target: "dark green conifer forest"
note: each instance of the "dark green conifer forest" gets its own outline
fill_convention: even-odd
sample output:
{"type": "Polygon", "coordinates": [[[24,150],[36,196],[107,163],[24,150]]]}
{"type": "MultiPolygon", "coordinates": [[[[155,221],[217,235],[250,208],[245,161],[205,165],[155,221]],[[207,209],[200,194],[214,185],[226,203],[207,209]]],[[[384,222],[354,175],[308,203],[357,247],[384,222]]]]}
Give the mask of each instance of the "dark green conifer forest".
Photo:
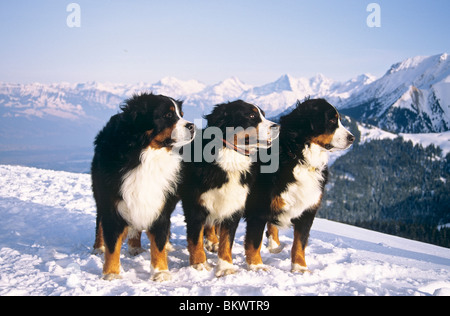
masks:
{"type": "MultiPolygon", "coordinates": [[[[450,247],[450,228],[443,225],[450,223],[450,154],[443,156],[441,149],[432,145],[426,148],[405,141],[400,137],[396,139],[373,140],[362,144],[356,143],[348,153],[338,159],[330,168],[330,177],[318,216],[382,232],[446,247],[450,247]]],[[[359,134],[354,121],[347,121],[347,125],[359,140],[359,134]]]]}

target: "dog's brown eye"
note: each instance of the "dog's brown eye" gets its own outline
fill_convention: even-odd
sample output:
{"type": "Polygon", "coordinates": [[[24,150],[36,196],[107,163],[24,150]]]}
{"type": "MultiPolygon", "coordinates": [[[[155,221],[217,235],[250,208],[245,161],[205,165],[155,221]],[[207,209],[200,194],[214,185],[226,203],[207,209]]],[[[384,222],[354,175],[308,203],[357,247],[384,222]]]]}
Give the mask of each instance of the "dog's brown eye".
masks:
{"type": "Polygon", "coordinates": [[[167,119],[171,119],[173,116],[173,112],[169,112],[167,113],[163,116],[167,119]]]}
{"type": "Polygon", "coordinates": [[[255,119],[256,118],[256,114],[255,113],[251,113],[249,116],[250,119],[255,119]]]}
{"type": "Polygon", "coordinates": [[[337,118],[332,118],[332,120],[331,118],[329,122],[332,124],[337,124],[337,118]]]}

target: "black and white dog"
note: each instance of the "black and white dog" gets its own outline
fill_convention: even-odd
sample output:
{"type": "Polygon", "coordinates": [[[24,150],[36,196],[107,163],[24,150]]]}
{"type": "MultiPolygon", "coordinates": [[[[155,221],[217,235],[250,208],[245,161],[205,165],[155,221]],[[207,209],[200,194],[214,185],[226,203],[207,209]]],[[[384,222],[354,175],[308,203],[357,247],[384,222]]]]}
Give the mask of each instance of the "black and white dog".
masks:
{"type": "Polygon", "coordinates": [[[269,237],[279,244],[277,229],[273,226],[284,227],[294,226],[294,240],[292,250],[292,271],[297,272],[306,271],[305,250],[309,236],[310,229],[321,201],[328,174],[328,152],[333,151],[348,149],[354,141],[355,137],[341,125],[339,112],[324,99],[307,100],[300,104],[289,114],[280,118],[280,145],[279,150],[280,168],[274,173],[261,173],[252,187],[247,201],[245,218],[247,222],[247,228],[245,240],[246,261],[251,270],[265,269],[260,254],[261,243],[265,225],[269,223],[269,237]]]}
{"type": "Polygon", "coordinates": [[[199,270],[210,268],[206,260],[203,241],[205,223],[208,227],[219,226],[218,263],[216,267],[216,277],[234,273],[237,269],[232,263],[232,249],[235,233],[244,211],[247,196],[257,173],[257,167],[251,156],[260,148],[267,148],[272,145],[272,141],[278,137],[279,130],[277,124],[267,120],[262,110],[256,106],[240,100],[230,103],[220,104],[215,107],[211,114],[207,115],[207,128],[202,131],[203,138],[208,138],[206,134],[215,134],[215,139],[205,144],[197,145],[202,138],[198,138],[187,147],[191,147],[192,152],[199,148],[202,152],[201,160],[193,158],[191,162],[185,162],[183,166],[183,181],[179,190],[185,215],[187,231],[188,250],[190,255],[190,265],[199,270]],[[211,159],[206,159],[208,154],[212,155],[211,159]]]}
{"type": "Polygon", "coordinates": [[[96,243],[94,247],[100,248],[105,244],[105,260],[103,268],[104,279],[118,278],[120,271],[120,252],[122,241],[126,235],[128,226],[137,231],[146,230],[151,243],[151,267],[154,280],[162,281],[170,278],[167,260],[166,247],[170,226],[170,216],[179,200],[177,191],[182,163],[182,158],[175,148],[185,145],[192,141],[195,135],[195,125],[182,118],[181,102],[165,96],[145,93],[127,100],[121,108],[122,112],[113,116],[96,138],[95,143],[95,152],[91,169],[94,196],[97,207],[96,243]]]}

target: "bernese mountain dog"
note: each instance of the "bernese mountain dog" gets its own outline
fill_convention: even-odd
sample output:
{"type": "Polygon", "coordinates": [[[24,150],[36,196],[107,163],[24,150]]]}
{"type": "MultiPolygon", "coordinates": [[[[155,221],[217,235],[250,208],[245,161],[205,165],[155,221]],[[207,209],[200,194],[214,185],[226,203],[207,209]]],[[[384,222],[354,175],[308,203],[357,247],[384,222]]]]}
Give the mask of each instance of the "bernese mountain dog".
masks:
{"type": "Polygon", "coordinates": [[[217,277],[234,273],[237,269],[232,262],[232,248],[236,230],[244,211],[247,196],[257,173],[257,164],[253,158],[259,148],[268,148],[272,145],[272,141],[278,137],[279,131],[278,125],[266,119],[263,111],[258,107],[240,100],[232,102],[216,105],[211,113],[205,116],[208,125],[202,132],[203,137],[197,137],[189,146],[193,155],[190,162],[183,162],[183,180],[179,190],[184,211],[187,231],[188,250],[190,255],[190,265],[198,270],[211,269],[206,259],[203,240],[205,231],[204,227],[211,228],[217,225],[219,232],[218,262],[215,273],[217,277]],[[202,139],[212,139],[210,142],[203,143],[202,139]]]}
{"type": "Polygon", "coordinates": [[[126,236],[129,227],[136,231],[146,230],[150,241],[152,279],[158,281],[170,279],[167,260],[166,247],[170,226],[170,216],[179,200],[177,196],[177,186],[180,180],[182,158],[178,149],[192,141],[196,132],[194,124],[183,119],[182,103],[166,96],[145,93],[135,96],[125,102],[121,107],[122,112],[113,116],[97,136],[94,143],[95,149],[91,170],[93,192],[97,207],[96,248],[105,244],[105,260],[103,268],[104,279],[110,280],[119,277],[120,269],[120,252],[122,241],[126,236]]]}
{"type": "Polygon", "coordinates": [[[245,217],[247,224],[245,240],[245,251],[247,264],[250,270],[266,269],[260,255],[261,244],[265,225],[268,223],[269,233],[279,244],[277,227],[285,228],[290,226],[294,226],[294,239],[291,254],[293,272],[303,272],[308,270],[305,259],[305,249],[309,236],[310,229],[321,201],[328,175],[328,152],[348,149],[356,138],[341,124],[339,112],[324,99],[311,99],[302,103],[298,102],[296,107],[291,113],[280,118],[280,138],[279,153],[280,165],[278,170],[273,173],[260,173],[257,180],[252,187],[246,205],[245,217]]]}

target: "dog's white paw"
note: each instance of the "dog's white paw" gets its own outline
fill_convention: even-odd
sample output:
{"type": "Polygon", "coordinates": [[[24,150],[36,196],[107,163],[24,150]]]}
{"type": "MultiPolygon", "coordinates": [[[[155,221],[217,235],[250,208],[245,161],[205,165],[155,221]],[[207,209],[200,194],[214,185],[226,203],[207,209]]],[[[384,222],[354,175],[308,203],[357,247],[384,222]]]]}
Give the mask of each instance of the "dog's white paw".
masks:
{"type": "Polygon", "coordinates": [[[92,251],[92,254],[97,255],[103,255],[105,252],[105,246],[102,246],[98,248],[94,248],[92,251]]]}
{"type": "Polygon", "coordinates": [[[206,262],[202,263],[191,265],[191,267],[199,271],[201,271],[205,270],[209,271],[213,268],[206,262]]]}
{"type": "Polygon", "coordinates": [[[162,271],[160,271],[154,272],[154,273],[151,278],[151,280],[157,282],[161,282],[170,281],[172,278],[172,276],[170,272],[166,270],[162,271]]]}
{"type": "Polygon", "coordinates": [[[238,267],[228,262],[221,259],[218,259],[218,262],[216,268],[215,276],[217,277],[221,277],[232,274],[236,273],[238,271],[238,267]]]}
{"type": "Polygon", "coordinates": [[[298,264],[293,263],[291,267],[291,272],[296,273],[302,273],[300,274],[307,273],[311,273],[311,271],[307,268],[308,267],[302,266],[298,264]]]}
{"type": "Polygon", "coordinates": [[[205,249],[210,252],[215,253],[217,253],[219,248],[219,243],[214,243],[208,240],[206,240],[204,244],[205,249]]]}
{"type": "Polygon", "coordinates": [[[169,242],[167,243],[165,248],[168,253],[171,252],[175,251],[176,250],[174,246],[169,242]]]}
{"type": "Polygon", "coordinates": [[[285,245],[285,244],[282,243],[278,244],[278,243],[274,241],[272,236],[269,236],[268,241],[267,249],[268,249],[270,253],[275,254],[279,253],[284,249],[285,245]]]}
{"type": "Polygon", "coordinates": [[[144,248],[140,247],[128,247],[128,253],[132,256],[136,256],[146,251],[144,248]]]}
{"type": "Polygon", "coordinates": [[[111,281],[119,279],[122,279],[122,276],[118,274],[115,274],[111,273],[109,274],[104,274],[102,277],[102,279],[107,281],[111,281]]]}
{"type": "Polygon", "coordinates": [[[252,265],[248,265],[248,269],[251,271],[269,271],[270,269],[270,267],[266,265],[262,264],[250,264],[252,265]]]}

